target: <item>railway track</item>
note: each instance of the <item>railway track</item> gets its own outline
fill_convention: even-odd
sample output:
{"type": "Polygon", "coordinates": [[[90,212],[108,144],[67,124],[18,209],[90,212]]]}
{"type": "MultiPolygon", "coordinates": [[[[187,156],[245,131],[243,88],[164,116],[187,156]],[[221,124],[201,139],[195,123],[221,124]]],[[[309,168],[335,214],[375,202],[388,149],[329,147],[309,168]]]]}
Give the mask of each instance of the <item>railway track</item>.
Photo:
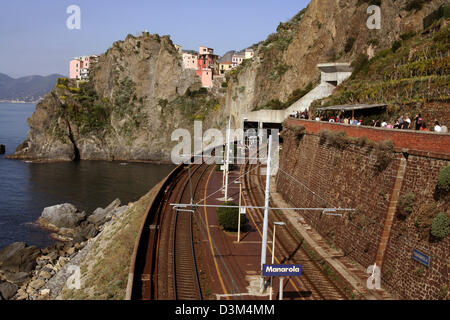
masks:
{"type": "MultiPolygon", "coordinates": [[[[202,292],[198,275],[197,265],[195,255],[193,231],[192,225],[193,217],[193,212],[189,211],[180,211],[176,210],[175,215],[173,231],[173,241],[172,245],[173,257],[173,276],[174,300],[203,300],[202,292]]],[[[195,167],[190,171],[191,179],[188,178],[184,186],[182,194],[180,196],[179,203],[189,203],[195,200],[195,193],[199,183],[204,173],[208,167],[207,165],[200,165],[195,167]]]]}
{"type": "Polygon", "coordinates": [[[191,166],[190,174],[187,166],[179,167],[177,172],[173,175],[159,198],[155,200],[156,205],[150,211],[142,232],[137,255],[132,295],[132,299],[151,300],[203,300],[202,292],[198,276],[194,245],[194,238],[192,225],[193,219],[192,212],[186,211],[174,210],[169,203],[190,203],[191,197],[195,200],[195,194],[202,177],[208,168],[206,164],[191,166]]]}
{"type": "MultiPolygon", "coordinates": [[[[276,242],[277,246],[276,251],[277,256],[282,256],[281,263],[303,264],[303,274],[301,277],[292,279],[298,284],[302,297],[314,300],[342,300],[347,298],[343,290],[334,283],[324,271],[318,261],[316,261],[306,249],[302,239],[297,235],[288,221],[283,215],[276,213],[269,213],[269,232],[271,237],[273,234],[273,224],[276,220],[286,222],[286,226],[276,233],[276,242]]],[[[264,203],[264,185],[259,170],[254,170],[252,173],[245,176],[245,184],[251,204],[259,204],[264,203]]],[[[263,210],[258,209],[253,211],[255,223],[261,225],[263,221],[263,210]]],[[[247,161],[244,167],[245,173],[253,169],[255,165],[249,165],[247,161]]],[[[274,206],[272,202],[270,205],[274,206]]]]}

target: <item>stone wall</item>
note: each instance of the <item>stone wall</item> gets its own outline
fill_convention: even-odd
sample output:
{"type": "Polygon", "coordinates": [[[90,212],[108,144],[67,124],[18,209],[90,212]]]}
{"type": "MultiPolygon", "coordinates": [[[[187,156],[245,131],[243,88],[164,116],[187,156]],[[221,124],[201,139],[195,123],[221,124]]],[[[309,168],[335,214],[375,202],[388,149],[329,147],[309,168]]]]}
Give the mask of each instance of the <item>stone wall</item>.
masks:
{"type": "Polygon", "coordinates": [[[449,287],[448,266],[448,254],[450,250],[450,238],[430,243],[429,230],[417,226],[416,219],[430,211],[429,206],[436,206],[436,212],[449,212],[449,198],[438,201],[434,199],[435,188],[439,171],[450,164],[450,135],[424,134],[360,127],[353,127],[308,121],[288,120],[288,127],[303,125],[307,132],[301,136],[288,129],[283,135],[284,141],[281,153],[280,168],[277,178],[277,189],[294,207],[331,207],[354,208],[355,212],[345,213],[343,218],[329,216],[315,212],[306,212],[304,216],[311,226],[324,236],[329,244],[340,248],[365,267],[373,265],[376,260],[377,254],[382,257],[382,285],[404,299],[442,299],[449,287]],[[323,129],[334,131],[345,131],[348,137],[365,137],[378,142],[393,140],[395,148],[386,152],[393,158],[382,171],[377,164],[381,153],[375,143],[360,143],[361,140],[349,139],[343,144],[328,141],[318,134],[323,129]],[[397,205],[396,199],[408,193],[414,193],[415,199],[412,214],[402,221],[393,209],[393,222],[387,219],[389,206],[397,205]],[[431,257],[431,267],[427,268],[411,258],[413,248],[417,249],[431,257]],[[380,243],[383,230],[389,230],[385,249],[380,243]],[[400,174],[401,187],[396,191],[394,187],[396,178],[400,174]],[[421,150],[415,150],[413,141],[420,141],[419,145],[421,150]],[[400,170],[400,163],[404,162],[406,158],[406,170],[400,170]]]}

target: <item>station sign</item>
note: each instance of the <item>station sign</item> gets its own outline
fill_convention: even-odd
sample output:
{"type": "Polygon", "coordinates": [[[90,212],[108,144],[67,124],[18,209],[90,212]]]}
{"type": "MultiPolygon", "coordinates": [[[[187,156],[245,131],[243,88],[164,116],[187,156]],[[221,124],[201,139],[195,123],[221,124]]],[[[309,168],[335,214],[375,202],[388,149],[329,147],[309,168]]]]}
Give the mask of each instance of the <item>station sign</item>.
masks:
{"type": "Polygon", "coordinates": [[[265,264],[264,266],[263,264],[263,276],[272,277],[297,276],[301,276],[302,274],[302,265],[269,265],[265,264]]]}
{"type": "Polygon", "coordinates": [[[412,254],[412,258],[422,264],[428,267],[430,267],[430,256],[427,255],[423,253],[416,249],[413,249],[412,254]]]}

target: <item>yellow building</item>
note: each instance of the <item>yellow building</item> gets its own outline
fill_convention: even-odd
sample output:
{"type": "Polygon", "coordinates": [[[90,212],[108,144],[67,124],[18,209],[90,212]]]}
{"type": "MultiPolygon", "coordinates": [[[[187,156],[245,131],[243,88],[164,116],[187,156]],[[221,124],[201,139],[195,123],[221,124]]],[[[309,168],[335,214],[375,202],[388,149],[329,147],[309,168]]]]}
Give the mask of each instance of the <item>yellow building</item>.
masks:
{"type": "Polygon", "coordinates": [[[219,74],[224,74],[228,71],[232,70],[233,68],[232,62],[221,62],[219,65],[219,74]]]}

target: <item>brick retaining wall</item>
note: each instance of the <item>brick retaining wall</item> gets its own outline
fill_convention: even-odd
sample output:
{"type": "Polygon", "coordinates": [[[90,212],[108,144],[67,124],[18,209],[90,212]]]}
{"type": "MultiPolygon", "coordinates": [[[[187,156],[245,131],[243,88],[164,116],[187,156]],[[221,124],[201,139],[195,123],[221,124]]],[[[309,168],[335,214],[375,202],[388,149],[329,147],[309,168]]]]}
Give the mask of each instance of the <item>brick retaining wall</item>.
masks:
{"type": "MultiPolygon", "coordinates": [[[[440,170],[450,164],[450,135],[410,132],[351,126],[289,119],[288,126],[301,125],[306,128],[306,134],[299,138],[292,135],[285,136],[280,161],[280,168],[288,173],[291,177],[280,171],[277,177],[277,189],[294,207],[318,207],[328,206],[358,209],[354,214],[346,215],[343,219],[312,212],[305,213],[305,218],[331,245],[339,247],[365,267],[372,265],[375,261],[394,187],[395,179],[399,171],[401,159],[406,156],[400,152],[395,152],[395,156],[386,169],[380,172],[376,169],[376,157],[373,146],[369,145],[362,147],[352,142],[342,149],[322,141],[318,134],[323,129],[335,131],[345,131],[349,137],[361,137],[365,136],[374,141],[393,140],[397,150],[408,148],[409,152],[406,159],[406,166],[399,196],[412,192],[416,197],[413,214],[404,221],[394,217],[390,234],[384,254],[382,269],[382,282],[385,287],[406,299],[440,299],[446,285],[449,289],[448,255],[450,251],[450,237],[435,243],[430,243],[427,237],[420,236],[415,223],[420,208],[434,202],[434,193],[438,175],[440,170]],[[412,260],[411,254],[414,247],[431,256],[431,267],[427,268],[412,260]]],[[[439,201],[439,211],[448,211],[449,201],[439,201]]]]}
{"type": "Polygon", "coordinates": [[[437,153],[439,157],[450,159],[450,134],[442,134],[431,132],[423,132],[411,130],[388,129],[339,124],[324,122],[302,120],[288,119],[287,124],[291,126],[297,126],[301,125],[305,127],[308,133],[318,134],[321,130],[340,131],[344,131],[349,137],[366,137],[371,140],[376,142],[380,142],[388,140],[392,141],[398,150],[407,149],[414,151],[418,151],[432,154],[437,153]]]}

